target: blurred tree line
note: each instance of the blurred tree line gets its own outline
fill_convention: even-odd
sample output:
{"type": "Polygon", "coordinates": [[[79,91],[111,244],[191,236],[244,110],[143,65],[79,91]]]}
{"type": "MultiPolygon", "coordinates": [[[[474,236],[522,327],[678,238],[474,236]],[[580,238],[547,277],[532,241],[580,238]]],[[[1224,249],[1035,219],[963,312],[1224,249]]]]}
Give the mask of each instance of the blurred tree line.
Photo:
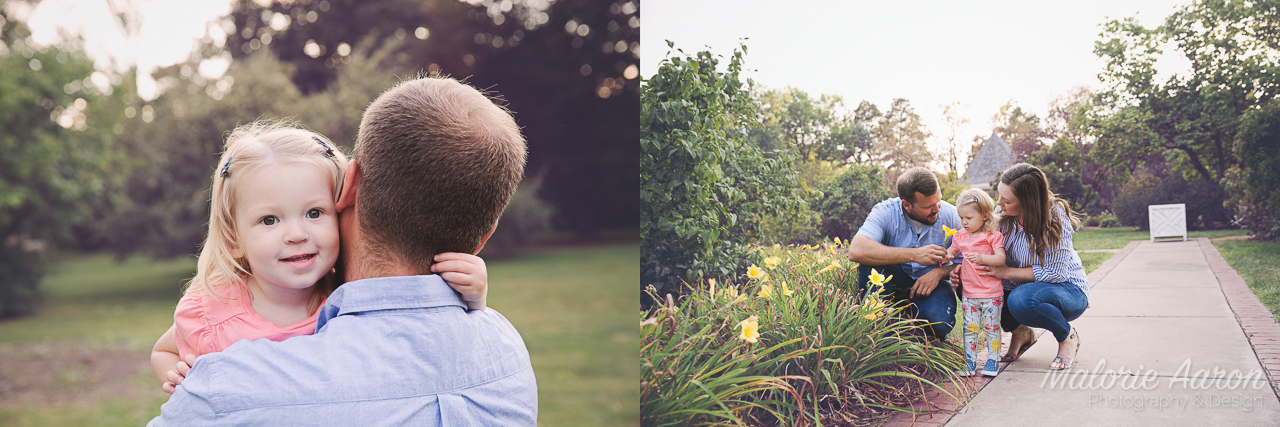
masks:
{"type": "MultiPolygon", "coordinates": [[[[407,1],[306,0],[283,3],[242,0],[213,29],[187,61],[157,70],[153,75],[160,90],[155,100],[139,99],[133,72],[121,74],[95,70],[77,40],[52,47],[32,47],[25,24],[4,14],[0,55],[0,117],[7,131],[0,140],[7,153],[0,168],[0,271],[0,306],[0,316],[30,313],[39,294],[36,288],[48,250],[56,247],[129,253],[144,252],[163,257],[191,256],[206,232],[209,182],[226,135],[237,126],[261,118],[288,118],[327,137],[350,151],[364,107],[383,91],[403,79],[429,74],[453,76],[487,91],[514,114],[529,143],[528,173],[485,252],[490,255],[510,252],[540,231],[561,230],[588,241],[608,229],[635,229],[638,223],[637,174],[639,7],[636,1],[537,0],[407,1]]],[[[130,14],[121,13],[124,28],[137,28],[130,14]]]]}

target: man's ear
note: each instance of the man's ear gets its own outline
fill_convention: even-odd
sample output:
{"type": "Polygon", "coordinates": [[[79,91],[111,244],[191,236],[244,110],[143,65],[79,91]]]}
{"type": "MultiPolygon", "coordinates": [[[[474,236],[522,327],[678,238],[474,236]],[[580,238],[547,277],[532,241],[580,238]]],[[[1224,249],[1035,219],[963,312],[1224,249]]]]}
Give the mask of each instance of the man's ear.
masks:
{"type": "Polygon", "coordinates": [[[338,199],[335,205],[335,210],[340,213],[348,207],[355,205],[357,198],[357,185],[359,178],[359,170],[357,161],[353,159],[348,162],[347,170],[338,199]]]}
{"type": "Polygon", "coordinates": [[[482,239],[479,245],[476,249],[473,255],[478,255],[478,254],[496,230],[497,224],[496,221],[493,227],[482,239]]]}

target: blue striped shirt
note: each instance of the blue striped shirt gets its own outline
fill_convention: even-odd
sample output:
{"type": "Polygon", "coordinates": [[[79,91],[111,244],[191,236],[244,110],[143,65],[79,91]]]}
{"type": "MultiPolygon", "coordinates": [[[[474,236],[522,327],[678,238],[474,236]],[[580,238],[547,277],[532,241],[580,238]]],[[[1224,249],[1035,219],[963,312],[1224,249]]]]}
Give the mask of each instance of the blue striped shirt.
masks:
{"type": "MultiPolygon", "coordinates": [[[[1030,249],[1028,238],[1022,227],[1015,222],[1012,231],[1004,235],[1004,243],[1006,255],[1006,266],[1014,268],[1032,268],[1036,282],[1057,283],[1069,282],[1081,288],[1087,297],[1089,293],[1088,277],[1078,254],[1073,247],[1072,238],[1074,231],[1070,220],[1060,207],[1054,205],[1054,212],[1062,223],[1063,235],[1056,247],[1047,248],[1044,263],[1040,261],[1030,249]]],[[[1003,282],[1005,290],[1010,290],[1023,283],[1006,280],[1003,282]]]]}

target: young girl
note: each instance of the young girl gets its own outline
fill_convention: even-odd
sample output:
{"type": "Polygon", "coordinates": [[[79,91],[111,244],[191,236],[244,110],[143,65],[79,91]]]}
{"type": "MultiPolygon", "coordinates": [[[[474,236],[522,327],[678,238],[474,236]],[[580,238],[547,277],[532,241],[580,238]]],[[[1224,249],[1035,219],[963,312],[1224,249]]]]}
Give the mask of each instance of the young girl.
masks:
{"type": "Polygon", "coordinates": [[[977,370],[978,335],[980,324],[985,331],[989,347],[986,361],[981,370],[982,375],[995,376],[999,373],[997,363],[1001,341],[1000,319],[1003,302],[1003,289],[1001,280],[986,276],[980,276],[975,268],[975,264],[992,265],[1005,263],[1005,254],[1002,234],[994,231],[996,220],[993,201],[983,190],[969,188],[959,195],[956,203],[957,211],[964,229],[955,235],[945,259],[951,259],[958,253],[965,254],[960,273],[962,284],[962,304],[964,325],[963,334],[966,362],[964,369],[960,372],[960,376],[973,376],[977,370]]]}
{"type": "MultiPolygon", "coordinates": [[[[152,367],[166,392],[172,393],[197,355],[219,352],[242,339],[255,340],[265,338],[275,341],[315,333],[318,310],[338,284],[333,268],[339,256],[338,220],[334,207],[346,171],[347,159],[339,150],[317,134],[278,123],[258,122],[238,128],[230,135],[213,178],[209,231],[200,253],[196,275],[191,280],[176,309],[174,325],[157,340],[151,356],[152,367]]],[[[484,309],[487,273],[483,261],[474,255],[450,253],[437,256],[433,271],[438,271],[467,300],[469,310],[484,309]]]]}

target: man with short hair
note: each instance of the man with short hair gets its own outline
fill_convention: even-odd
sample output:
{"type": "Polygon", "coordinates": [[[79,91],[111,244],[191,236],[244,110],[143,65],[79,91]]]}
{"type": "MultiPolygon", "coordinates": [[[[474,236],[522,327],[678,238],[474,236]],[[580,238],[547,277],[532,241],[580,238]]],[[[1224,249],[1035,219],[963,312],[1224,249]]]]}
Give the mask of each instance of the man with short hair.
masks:
{"type": "Polygon", "coordinates": [[[281,341],[240,341],[224,351],[200,357],[151,425],[536,425],[537,391],[529,356],[521,336],[501,314],[491,309],[467,312],[465,302],[432,271],[442,252],[476,253],[483,247],[523,175],[526,144],[510,114],[472,87],[447,78],[423,78],[400,83],[373,102],[363,116],[354,153],[337,202],[342,251],[341,272],[346,281],[321,307],[315,334],[281,341]]]}
{"type": "Polygon", "coordinates": [[[917,167],[906,171],[898,178],[896,186],[900,197],[885,200],[874,207],[849,245],[849,259],[859,263],[859,284],[863,289],[867,286],[872,268],[891,278],[885,285],[883,292],[893,300],[909,300],[912,304],[907,311],[908,315],[931,322],[928,330],[932,336],[941,339],[945,338],[955,324],[956,297],[949,280],[949,273],[963,260],[959,254],[950,260],[951,264],[943,265],[950,239],[945,237],[943,225],[956,230],[962,229],[955,206],[943,200],[936,177],[928,169],[917,167]]]}

